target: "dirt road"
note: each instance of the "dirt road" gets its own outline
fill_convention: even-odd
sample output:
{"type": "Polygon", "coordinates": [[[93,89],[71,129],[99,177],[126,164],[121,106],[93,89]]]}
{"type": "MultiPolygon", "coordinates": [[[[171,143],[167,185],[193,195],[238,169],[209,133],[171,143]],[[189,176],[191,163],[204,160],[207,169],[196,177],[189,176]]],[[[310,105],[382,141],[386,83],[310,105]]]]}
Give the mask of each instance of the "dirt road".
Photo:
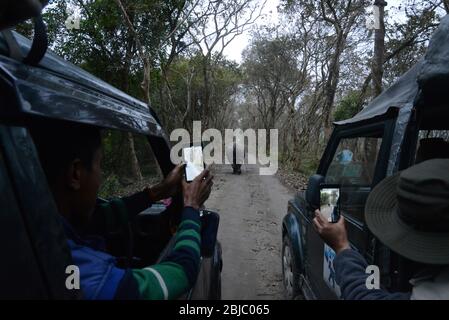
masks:
{"type": "Polygon", "coordinates": [[[243,166],[242,175],[233,175],[230,166],[216,166],[214,170],[215,180],[214,191],[206,205],[210,209],[219,212],[221,217],[219,237],[223,250],[222,299],[257,299],[283,299],[281,256],[281,237],[282,219],[285,214],[288,201],[294,194],[281,184],[275,176],[260,176],[257,166],[243,166]]]}

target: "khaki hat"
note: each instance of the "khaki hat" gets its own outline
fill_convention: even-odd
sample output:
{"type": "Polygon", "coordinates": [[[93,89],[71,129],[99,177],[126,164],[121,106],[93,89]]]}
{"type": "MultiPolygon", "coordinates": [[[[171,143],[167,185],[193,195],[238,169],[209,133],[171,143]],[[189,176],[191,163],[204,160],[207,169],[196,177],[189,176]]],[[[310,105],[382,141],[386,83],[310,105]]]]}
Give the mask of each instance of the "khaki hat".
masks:
{"type": "Polygon", "coordinates": [[[442,265],[449,264],[449,159],[434,159],[419,164],[384,180],[373,189],[368,198],[365,209],[365,217],[368,227],[375,236],[392,250],[411,260],[427,264],[442,265]]]}

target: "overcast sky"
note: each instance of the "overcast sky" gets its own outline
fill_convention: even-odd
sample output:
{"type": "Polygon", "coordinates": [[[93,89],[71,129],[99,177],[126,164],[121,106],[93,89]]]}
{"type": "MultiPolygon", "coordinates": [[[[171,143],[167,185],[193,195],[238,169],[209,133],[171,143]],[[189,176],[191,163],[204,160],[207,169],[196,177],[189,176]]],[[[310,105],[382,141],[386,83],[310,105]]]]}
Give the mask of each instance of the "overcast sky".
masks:
{"type": "MultiPolygon", "coordinates": [[[[224,53],[229,59],[236,61],[240,63],[241,61],[241,55],[243,51],[249,43],[251,36],[249,30],[243,34],[236,37],[229,45],[225,50],[224,53]]],[[[262,12],[263,17],[259,18],[255,27],[278,23],[278,12],[277,7],[279,4],[279,0],[267,0],[266,4],[262,12]]],[[[264,0],[256,0],[263,6],[264,0]]]]}
{"type": "MultiPolygon", "coordinates": [[[[228,58],[235,61],[239,63],[241,62],[241,56],[243,51],[249,43],[251,36],[250,31],[236,37],[229,45],[225,50],[224,53],[228,58]]],[[[279,0],[268,0],[262,12],[264,16],[258,20],[256,26],[262,26],[271,24],[275,24],[279,22],[279,16],[277,8],[279,4],[279,0]]],[[[392,7],[397,7],[403,1],[399,0],[387,0],[388,4],[387,10],[392,7]]],[[[265,0],[256,0],[262,5],[265,0]]]]}

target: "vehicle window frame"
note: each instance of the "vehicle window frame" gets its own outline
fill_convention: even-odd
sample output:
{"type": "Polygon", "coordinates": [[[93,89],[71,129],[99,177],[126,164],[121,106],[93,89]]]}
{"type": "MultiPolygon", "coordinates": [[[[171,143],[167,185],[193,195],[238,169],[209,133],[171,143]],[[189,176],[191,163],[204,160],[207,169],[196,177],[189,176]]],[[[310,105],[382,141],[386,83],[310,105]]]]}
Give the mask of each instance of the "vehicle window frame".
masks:
{"type": "Polygon", "coordinates": [[[171,156],[170,158],[171,150],[171,143],[168,139],[167,134],[164,129],[159,118],[154,109],[150,107],[149,109],[150,113],[160,127],[162,128],[163,134],[162,136],[154,135],[147,135],[147,138],[156,160],[161,170],[164,177],[165,177],[172,171],[175,166],[171,161],[171,156]],[[156,149],[159,152],[155,152],[156,149]]]}
{"type": "Polygon", "coordinates": [[[18,207],[33,251],[34,256],[48,294],[46,298],[55,299],[82,299],[82,292],[78,290],[68,290],[65,286],[66,275],[65,270],[66,266],[73,264],[71,253],[66,241],[66,237],[55,206],[51,192],[48,186],[40,164],[37,152],[28,127],[6,124],[1,121],[0,126],[0,132],[5,166],[18,207]],[[48,227],[59,241],[49,244],[48,234],[44,233],[48,227]],[[35,192],[29,192],[32,188],[35,192]],[[26,185],[24,181],[30,182],[26,185]]]}
{"type": "Polygon", "coordinates": [[[164,177],[165,177],[172,171],[175,166],[171,161],[170,154],[170,150],[171,148],[169,142],[165,139],[158,136],[148,135],[147,138],[150,147],[153,152],[156,161],[159,166],[164,177]]]}
{"type": "Polygon", "coordinates": [[[425,127],[423,123],[424,119],[424,112],[430,113],[435,112],[439,112],[441,107],[432,107],[425,111],[421,109],[413,109],[412,116],[407,128],[404,139],[402,151],[400,155],[399,167],[398,171],[402,171],[414,165],[416,160],[416,154],[417,148],[419,144],[419,137],[420,131],[433,130],[449,131],[449,127],[442,127],[437,125],[433,128],[425,127]]]}
{"type": "Polygon", "coordinates": [[[13,237],[9,237],[9,241],[13,241],[13,245],[6,245],[3,243],[0,251],[3,255],[12,248],[20,251],[20,258],[13,256],[7,256],[9,261],[0,268],[2,272],[2,285],[0,288],[0,299],[29,299],[44,298],[48,299],[50,296],[50,290],[46,282],[39,263],[37,254],[33,247],[32,239],[26,227],[21,208],[17,198],[6,161],[5,150],[0,147],[0,177],[2,188],[2,196],[0,200],[0,204],[3,210],[0,229],[3,237],[4,229],[14,227],[13,237]],[[16,277],[20,277],[19,281],[11,281],[16,277]],[[26,279],[26,291],[22,289],[25,287],[24,279],[26,279]],[[20,259],[24,259],[27,260],[25,265],[20,259]],[[18,226],[20,229],[14,228],[18,226]],[[8,275],[4,280],[5,275],[8,275]]]}
{"type": "MultiPolygon", "coordinates": [[[[319,166],[317,173],[325,177],[330,166],[334,158],[340,144],[343,139],[351,139],[364,137],[368,137],[371,135],[379,135],[382,141],[378,154],[375,166],[373,180],[371,185],[371,189],[375,187],[379,182],[383,180],[386,176],[394,132],[395,122],[396,118],[388,119],[369,123],[362,125],[355,125],[336,127],[330,139],[330,142],[325,151],[324,156],[319,166]]],[[[365,223],[355,217],[346,215],[345,218],[357,226],[363,228],[365,223]]]]}

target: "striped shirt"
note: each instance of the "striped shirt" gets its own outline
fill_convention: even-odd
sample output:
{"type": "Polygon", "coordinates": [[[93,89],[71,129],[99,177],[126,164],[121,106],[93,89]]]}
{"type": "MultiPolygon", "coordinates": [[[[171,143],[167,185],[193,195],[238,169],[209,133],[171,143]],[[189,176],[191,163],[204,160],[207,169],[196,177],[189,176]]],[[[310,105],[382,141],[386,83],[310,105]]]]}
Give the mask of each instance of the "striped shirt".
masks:
{"type": "MultiPolygon", "coordinates": [[[[104,251],[105,247],[88,239],[82,239],[75,233],[68,223],[64,221],[66,233],[74,264],[78,266],[80,270],[81,289],[86,299],[143,299],[160,300],[175,299],[186,293],[195,283],[199,270],[201,251],[200,220],[199,211],[190,207],[183,208],[180,226],[177,231],[172,249],[159,263],[140,269],[122,269],[117,266],[117,259],[104,251]]],[[[107,228],[115,228],[120,224],[126,223],[133,216],[148,206],[147,193],[141,193],[128,198],[118,199],[101,204],[97,211],[101,212],[100,216],[107,220],[107,228]]]]}

